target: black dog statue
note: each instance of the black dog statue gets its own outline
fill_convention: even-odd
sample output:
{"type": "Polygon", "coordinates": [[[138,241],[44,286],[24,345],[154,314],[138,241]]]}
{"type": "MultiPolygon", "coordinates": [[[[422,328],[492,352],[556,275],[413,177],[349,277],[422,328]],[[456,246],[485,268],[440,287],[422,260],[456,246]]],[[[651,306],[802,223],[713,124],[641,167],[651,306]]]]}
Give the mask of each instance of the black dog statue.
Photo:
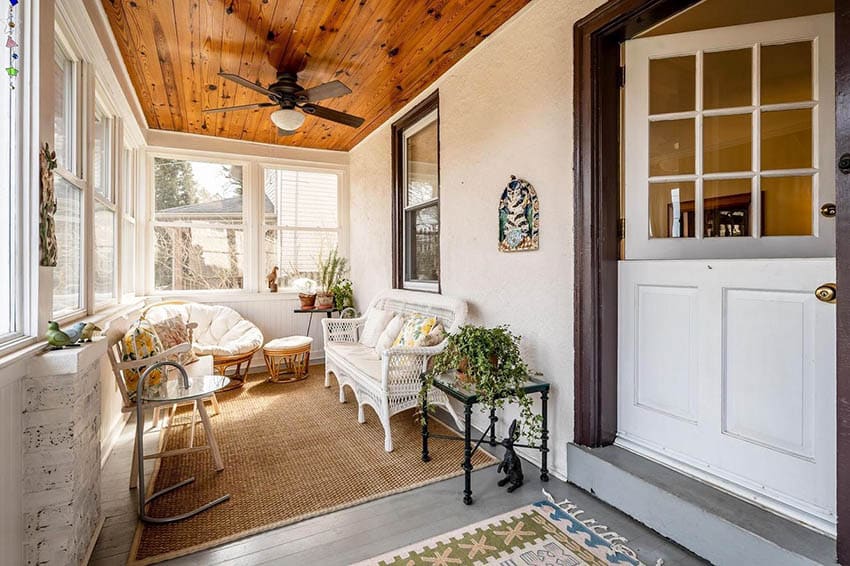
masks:
{"type": "Polygon", "coordinates": [[[498,474],[503,472],[507,474],[505,478],[499,480],[498,484],[501,488],[510,482],[510,486],[507,488],[507,492],[511,493],[521,486],[524,478],[520,459],[516,453],[514,448],[514,444],[517,439],[517,421],[514,419],[509,428],[509,435],[501,443],[505,448],[505,452],[503,460],[498,466],[497,470],[498,474]]]}

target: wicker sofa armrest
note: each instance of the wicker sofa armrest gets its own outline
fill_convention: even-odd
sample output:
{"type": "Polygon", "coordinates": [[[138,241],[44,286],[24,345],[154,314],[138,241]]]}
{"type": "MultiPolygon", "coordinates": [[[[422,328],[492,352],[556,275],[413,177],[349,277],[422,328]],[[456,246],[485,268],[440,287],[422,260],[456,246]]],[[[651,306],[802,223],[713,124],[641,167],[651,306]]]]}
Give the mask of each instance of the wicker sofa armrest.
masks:
{"type": "Polygon", "coordinates": [[[339,342],[357,342],[358,338],[358,329],[365,324],[365,317],[347,319],[337,318],[325,318],[321,319],[323,331],[324,343],[339,342]]]}

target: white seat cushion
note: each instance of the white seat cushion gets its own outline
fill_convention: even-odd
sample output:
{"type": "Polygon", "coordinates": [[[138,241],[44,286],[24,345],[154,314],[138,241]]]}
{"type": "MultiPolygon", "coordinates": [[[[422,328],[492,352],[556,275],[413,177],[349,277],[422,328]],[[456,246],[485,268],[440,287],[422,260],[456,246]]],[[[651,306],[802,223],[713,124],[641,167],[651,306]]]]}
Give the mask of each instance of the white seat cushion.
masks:
{"type": "Polygon", "coordinates": [[[291,337],[286,337],[274,339],[265,344],[264,348],[269,349],[292,349],[308,347],[312,345],[313,340],[311,337],[299,336],[289,336],[291,337]]]}
{"type": "Polygon", "coordinates": [[[193,330],[193,349],[198,355],[231,356],[248,353],[261,347],[264,339],[260,330],[252,323],[244,318],[234,309],[220,305],[210,305],[195,303],[173,304],[157,305],[148,310],[145,317],[152,322],[158,322],[174,316],[180,316],[188,323],[196,323],[198,327],[193,330]]]}
{"type": "Polygon", "coordinates": [[[381,382],[382,362],[375,357],[375,351],[371,348],[362,344],[349,342],[343,343],[335,342],[337,343],[330,343],[325,346],[327,352],[345,359],[344,360],[359,371],[367,375],[372,379],[381,382]]]}

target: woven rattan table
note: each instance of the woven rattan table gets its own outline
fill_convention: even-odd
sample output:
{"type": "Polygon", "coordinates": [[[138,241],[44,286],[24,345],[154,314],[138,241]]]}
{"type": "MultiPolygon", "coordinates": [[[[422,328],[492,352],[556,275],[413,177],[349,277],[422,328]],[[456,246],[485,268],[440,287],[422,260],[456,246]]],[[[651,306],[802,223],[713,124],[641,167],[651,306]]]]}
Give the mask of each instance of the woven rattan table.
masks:
{"type": "Polygon", "coordinates": [[[264,359],[269,373],[269,382],[278,383],[286,383],[303,380],[307,377],[311,350],[313,339],[305,336],[291,336],[273,340],[267,343],[263,348],[264,359]]]}

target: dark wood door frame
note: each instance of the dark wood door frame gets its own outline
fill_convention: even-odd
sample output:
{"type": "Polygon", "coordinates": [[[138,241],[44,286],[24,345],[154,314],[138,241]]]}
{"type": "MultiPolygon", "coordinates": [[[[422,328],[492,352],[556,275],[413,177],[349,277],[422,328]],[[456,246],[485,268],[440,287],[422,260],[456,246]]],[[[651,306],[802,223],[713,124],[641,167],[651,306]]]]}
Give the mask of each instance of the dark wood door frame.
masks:
{"type": "MultiPolygon", "coordinates": [[[[574,133],[575,287],[574,296],[575,390],[575,443],[591,447],[604,446],[614,442],[617,429],[617,280],[620,162],[620,96],[619,75],[621,43],[695,3],[699,0],[611,0],[575,24],[574,31],[574,133]]],[[[841,564],[850,564],[850,176],[836,170],[837,238],[836,252],[838,289],[848,293],[848,298],[837,302],[837,461],[838,559],[841,564]]],[[[850,152],[850,0],[836,0],[836,157],[850,152]]]]}

